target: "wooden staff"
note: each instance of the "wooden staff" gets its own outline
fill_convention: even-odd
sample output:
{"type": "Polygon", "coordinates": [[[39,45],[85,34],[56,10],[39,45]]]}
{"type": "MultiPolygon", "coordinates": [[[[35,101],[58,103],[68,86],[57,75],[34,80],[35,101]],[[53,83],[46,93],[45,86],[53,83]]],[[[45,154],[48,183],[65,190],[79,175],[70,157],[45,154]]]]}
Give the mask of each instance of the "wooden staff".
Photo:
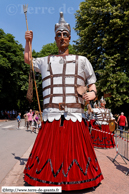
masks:
{"type": "MultiPolygon", "coordinates": [[[[35,78],[34,69],[33,65],[32,52],[31,48],[30,41],[29,42],[30,55],[31,59],[30,64],[31,65],[33,74],[35,87],[36,91],[36,93],[38,104],[40,114],[41,120],[42,121],[43,121],[42,118],[41,109],[40,105],[38,92],[35,78]]],[[[28,28],[27,15],[27,11],[28,5],[23,5],[23,9],[25,16],[26,22],[27,30],[28,32],[28,28]]]]}

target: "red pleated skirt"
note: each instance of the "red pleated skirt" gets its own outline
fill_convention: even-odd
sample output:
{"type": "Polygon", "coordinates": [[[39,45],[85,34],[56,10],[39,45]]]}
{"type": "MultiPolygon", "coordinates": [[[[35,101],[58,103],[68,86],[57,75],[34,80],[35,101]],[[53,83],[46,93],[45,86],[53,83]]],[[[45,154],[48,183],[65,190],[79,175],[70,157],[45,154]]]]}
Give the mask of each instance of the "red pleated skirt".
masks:
{"type": "Polygon", "coordinates": [[[105,148],[114,148],[115,146],[114,135],[110,132],[109,127],[109,125],[101,125],[101,129],[98,125],[93,124],[92,127],[91,137],[92,141],[94,147],[105,148]]]}
{"type": "Polygon", "coordinates": [[[103,178],[96,156],[94,150],[89,133],[88,127],[85,125],[84,121],[80,122],[77,121],[75,122],[64,120],[64,123],[62,127],[60,125],[60,120],[58,121],[54,120],[53,122],[43,122],[40,130],[35,141],[34,145],[25,168],[24,173],[24,180],[29,184],[35,186],[62,186],[62,190],[79,190],[96,186],[100,183],[103,178]]]}
{"type": "Polygon", "coordinates": [[[95,119],[91,119],[93,120],[90,120],[90,123],[92,127],[93,127],[93,126],[95,123],[95,119]]]}
{"type": "Polygon", "coordinates": [[[86,121],[88,120],[85,121],[89,129],[90,125],[90,121],[86,121]]]}

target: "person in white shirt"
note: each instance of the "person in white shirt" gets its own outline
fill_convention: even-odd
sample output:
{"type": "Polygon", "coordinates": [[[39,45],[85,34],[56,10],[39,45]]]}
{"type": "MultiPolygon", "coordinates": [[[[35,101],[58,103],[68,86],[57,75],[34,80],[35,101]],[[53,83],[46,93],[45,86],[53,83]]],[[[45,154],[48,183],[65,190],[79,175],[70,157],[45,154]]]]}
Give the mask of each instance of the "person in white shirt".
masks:
{"type": "MultiPolygon", "coordinates": [[[[96,96],[96,85],[95,87],[96,78],[92,66],[86,57],[73,55],[69,55],[68,48],[71,36],[71,32],[70,25],[65,22],[62,11],[61,13],[59,22],[55,26],[55,40],[59,50],[57,55],[44,57],[33,59],[35,71],[40,72],[42,76],[43,104],[43,121],[28,161],[24,173],[25,175],[24,180],[29,184],[35,186],[62,186],[62,190],[77,190],[97,186],[103,178],[95,153],[90,138],[88,128],[83,120],[84,106],[84,99],[87,101],[94,99],[96,96]],[[89,88],[89,92],[88,92],[82,96],[78,94],[77,89],[80,86],[85,86],[85,83],[89,88]]],[[[26,63],[30,64],[29,40],[32,46],[33,31],[27,31],[25,35],[26,42],[24,58],[26,63]]]]}

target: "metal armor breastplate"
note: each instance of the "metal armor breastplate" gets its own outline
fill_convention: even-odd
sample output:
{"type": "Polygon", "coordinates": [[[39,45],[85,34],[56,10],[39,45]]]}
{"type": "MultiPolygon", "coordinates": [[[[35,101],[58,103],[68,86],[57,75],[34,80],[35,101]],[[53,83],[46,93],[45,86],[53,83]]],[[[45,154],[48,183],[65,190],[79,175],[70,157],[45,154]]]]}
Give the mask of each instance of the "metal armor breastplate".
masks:
{"type": "Polygon", "coordinates": [[[105,124],[107,125],[109,122],[111,118],[110,112],[109,109],[105,109],[97,108],[98,112],[96,112],[97,116],[97,123],[102,124],[106,125],[105,124]]]}

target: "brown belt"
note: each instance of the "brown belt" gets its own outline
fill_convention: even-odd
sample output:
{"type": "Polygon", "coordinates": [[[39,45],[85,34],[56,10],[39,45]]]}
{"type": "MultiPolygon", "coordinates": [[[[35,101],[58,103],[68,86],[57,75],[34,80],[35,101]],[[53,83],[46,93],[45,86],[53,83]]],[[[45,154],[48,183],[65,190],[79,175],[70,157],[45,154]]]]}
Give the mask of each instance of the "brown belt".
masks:
{"type": "Polygon", "coordinates": [[[58,108],[60,110],[65,110],[65,107],[70,108],[80,108],[84,109],[84,105],[83,104],[75,103],[61,103],[57,104],[55,103],[49,104],[50,103],[43,105],[43,109],[48,108],[58,108]]]}

